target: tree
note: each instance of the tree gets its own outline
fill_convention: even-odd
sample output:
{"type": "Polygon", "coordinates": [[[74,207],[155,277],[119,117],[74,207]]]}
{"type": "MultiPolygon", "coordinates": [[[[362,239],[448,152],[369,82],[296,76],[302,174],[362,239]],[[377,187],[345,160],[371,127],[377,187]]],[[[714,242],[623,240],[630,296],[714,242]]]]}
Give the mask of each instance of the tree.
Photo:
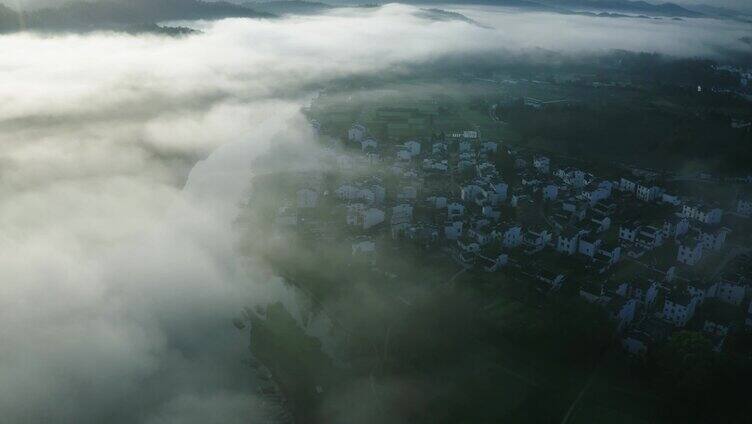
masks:
{"type": "Polygon", "coordinates": [[[712,422],[735,423],[747,422],[749,416],[745,408],[747,387],[750,376],[749,361],[739,360],[727,355],[722,355],[713,351],[711,343],[701,332],[683,331],[673,335],[666,344],[657,354],[654,365],[658,368],[653,371],[658,374],[657,387],[661,393],[665,403],[662,410],[669,422],[712,422]]]}

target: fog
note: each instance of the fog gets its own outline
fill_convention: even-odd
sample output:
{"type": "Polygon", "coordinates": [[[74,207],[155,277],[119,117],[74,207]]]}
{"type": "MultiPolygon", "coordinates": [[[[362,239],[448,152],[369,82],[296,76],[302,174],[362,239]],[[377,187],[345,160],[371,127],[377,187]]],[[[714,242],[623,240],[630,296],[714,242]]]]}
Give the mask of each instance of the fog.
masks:
{"type": "Polygon", "coordinates": [[[233,328],[230,321],[243,307],[279,299],[283,290],[262,262],[236,254],[237,231],[233,226],[238,204],[246,198],[254,158],[273,145],[295,145],[302,149],[316,149],[312,133],[300,109],[318,85],[345,76],[399,72],[403,65],[414,65],[454,54],[495,55],[501,47],[515,52],[537,47],[575,54],[612,49],[647,50],[676,55],[715,55],[719,48],[733,51],[743,48],[737,40],[746,29],[739,24],[700,20],[689,23],[602,20],[531,13],[517,14],[478,8],[464,8],[463,12],[493,30],[458,22],[432,22],[416,17],[414,7],[391,5],[380,9],[339,11],[323,16],[258,21],[234,19],[211,23],[193,23],[204,32],[184,39],[102,33],[57,36],[22,33],[0,37],[4,58],[0,67],[0,320],[0,409],[5,423],[98,423],[247,422],[247,417],[264,415],[264,408],[255,398],[251,373],[240,364],[247,355],[248,335],[233,328]]]}

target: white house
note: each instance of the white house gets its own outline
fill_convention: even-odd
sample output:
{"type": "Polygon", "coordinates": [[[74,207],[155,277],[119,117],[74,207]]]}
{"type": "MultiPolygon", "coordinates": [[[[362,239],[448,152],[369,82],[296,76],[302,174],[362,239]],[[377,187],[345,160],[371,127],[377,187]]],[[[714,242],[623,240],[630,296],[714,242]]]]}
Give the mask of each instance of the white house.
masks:
{"type": "Polygon", "coordinates": [[[375,242],[368,240],[362,240],[364,241],[359,241],[352,244],[352,255],[366,254],[370,254],[375,252],[375,242]]]}
{"type": "Polygon", "coordinates": [[[414,185],[406,185],[399,188],[399,192],[397,194],[397,198],[401,200],[414,200],[417,198],[418,188],[414,185]]]}
{"type": "Polygon", "coordinates": [[[704,332],[712,336],[724,337],[728,334],[730,329],[727,323],[720,323],[710,320],[705,320],[703,327],[703,332],[704,332]]]}
{"type": "Polygon", "coordinates": [[[431,196],[426,199],[428,204],[432,207],[436,209],[443,209],[447,207],[447,198],[442,196],[431,196]]]}
{"type": "Polygon", "coordinates": [[[680,241],[677,253],[677,261],[692,266],[696,265],[702,259],[703,253],[703,243],[695,238],[691,238],[680,241]]]}
{"type": "Polygon", "coordinates": [[[633,241],[644,248],[650,250],[658,247],[663,244],[663,239],[664,233],[662,228],[658,228],[653,226],[645,226],[640,228],[637,237],[633,241]]]}
{"type": "Polygon", "coordinates": [[[461,156],[457,166],[457,169],[461,172],[465,172],[475,167],[475,163],[476,163],[475,159],[472,159],[462,158],[462,154],[461,156]]]}
{"type": "Polygon", "coordinates": [[[361,193],[359,188],[349,184],[343,184],[335,190],[335,196],[340,199],[349,201],[352,200],[356,200],[360,198],[361,193]]]}
{"type": "Polygon", "coordinates": [[[584,172],[580,170],[574,170],[568,175],[570,184],[576,188],[581,188],[585,186],[587,182],[586,183],[586,177],[584,172]]]}
{"type": "Polygon", "coordinates": [[[492,241],[492,235],[482,228],[476,229],[471,228],[467,232],[467,237],[473,240],[481,246],[484,246],[492,241]]]}
{"type": "Polygon", "coordinates": [[[453,221],[455,222],[450,222],[446,224],[444,228],[444,232],[446,239],[451,240],[456,240],[462,235],[463,225],[463,221],[453,221]]]}
{"type": "Polygon", "coordinates": [[[599,201],[607,199],[611,196],[612,188],[612,184],[607,181],[602,181],[595,190],[587,191],[582,194],[588,201],[591,207],[596,205],[599,201]]]}
{"type": "Polygon", "coordinates": [[[635,192],[637,187],[637,183],[622,177],[620,180],[619,186],[619,190],[623,192],[635,192]]]}
{"type": "Polygon", "coordinates": [[[601,289],[602,293],[613,293],[625,298],[629,297],[631,285],[626,282],[614,280],[608,280],[601,285],[601,289]]]}
{"type": "Polygon", "coordinates": [[[682,214],[688,218],[696,220],[703,223],[713,225],[720,224],[723,212],[721,208],[707,208],[701,205],[693,204],[685,204],[682,208],[682,214]]]}
{"type": "Polygon", "coordinates": [[[717,284],[710,284],[707,280],[701,279],[688,281],[686,287],[690,295],[698,300],[698,305],[702,305],[705,299],[708,298],[714,297],[717,289],[717,284]]]}
{"type": "Polygon", "coordinates": [[[508,264],[508,255],[504,253],[498,253],[490,255],[485,255],[482,253],[478,253],[478,258],[482,260],[484,265],[483,266],[484,270],[488,272],[493,272],[497,271],[508,264]]]}
{"type": "Polygon", "coordinates": [[[606,310],[608,311],[610,318],[617,323],[617,331],[621,331],[633,321],[635,314],[637,303],[635,299],[627,299],[619,297],[612,297],[606,305],[606,310]]]}
{"type": "Polygon", "coordinates": [[[652,344],[666,339],[674,330],[672,325],[660,319],[653,317],[649,317],[640,322],[634,330],[628,332],[626,336],[622,340],[622,346],[630,353],[636,355],[644,355],[652,344]]]}
{"type": "Polygon", "coordinates": [[[549,230],[543,228],[538,230],[528,229],[525,233],[523,237],[523,243],[534,251],[538,251],[543,249],[552,239],[553,235],[549,230]]]}
{"type": "Polygon", "coordinates": [[[562,202],[562,209],[567,212],[569,212],[580,222],[585,216],[587,212],[587,206],[584,202],[576,201],[571,201],[570,200],[562,202]]]}
{"type": "Polygon", "coordinates": [[[314,119],[310,121],[311,128],[316,138],[320,136],[321,128],[321,123],[317,120],[314,119]]]}
{"type": "Polygon", "coordinates": [[[400,204],[392,208],[391,213],[391,220],[392,230],[399,232],[406,230],[412,222],[413,216],[413,206],[406,204],[400,204]]]}
{"type": "Polygon", "coordinates": [[[353,161],[351,157],[343,154],[336,157],[337,167],[342,170],[351,170],[353,167],[353,161]]]}
{"type": "Polygon", "coordinates": [[[483,188],[476,184],[468,184],[463,186],[461,190],[461,199],[466,202],[478,202],[479,200],[483,200],[486,196],[486,192],[483,188]]]}
{"type": "Polygon", "coordinates": [[[465,208],[463,204],[456,202],[454,202],[447,205],[447,211],[448,219],[451,220],[461,217],[464,214],[465,208]]]}
{"type": "Polygon", "coordinates": [[[583,171],[574,169],[565,170],[561,169],[557,169],[554,175],[560,177],[567,185],[571,185],[577,188],[582,188],[588,183],[586,175],[583,171]]]}
{"type": "Polygon", "coordinates": [[[611,266],[619,262],[621,253],[621,247],[617,245],[618,246],[610,246],[602,244],[596,253],[595,259],[604,262],[607,266],[611,266]]]}
{"type": "Polygon", "coordinates": [[[698,228],[698,237],[702,242],[703,248],[707,250],[720,251],[723,247],[725,243],[726,237],[730,230],[724,227],[723,228],[715,229],[705,227],[701,228],[698,228]]]}
{"type": "Polygon", "coordinates": [[[740,305],[744,299],[746,294],[746,288],[744,284],[728,280],[723,280],[715,284],[715,290],[714,297],[720,300],[733,305],[740,305]]]}
{"type": "Polygon", "coordinates": [[[508,185],[503,182],[496,182],[491,184],[490,183],[490,188],[487,192],[487,197],[492,205],[498,205],[506,200],[508,195],[508,185]]]}
{"type": "Polygon", "coordinates": [[[644,186],[640,184],[637,186],[636,197],[641,200],[646,202],[650,202],[654,201],[658,199],[662,191],[661,187],[653,186],[644,186]]]}
{"type": "Polygon", "coordinates": [[[305,188],[297,191],[297,202],[298,208],[303,209],[308,209],[317,207],[318,197],[318,192],[310,189],[305,188]]]}
{"type": "Polygon", "coordinates": [[[678,327],[684,327],[687,323],[694,315],[696,306],[698,302],[698,298],[692,296],[687,290],[676,290],[667,295],[662,313],[662,318],[678,327]]]}
{"type": "Polygon", "coordinates": [[[360,143],[365,137],[366,133],[366,128],[362,125],[358,124],[354,124],[348,131],[348,137],[349,141],[360,143]]]}
{"type": "Polygon", "coordinates": [[[554,184],[546,184],[542,189],[542,197],[544,201],[549,201],[556,200],[558,196],[558,186],[554,184]]]}
{"type": "Polygon", "coordinates": [[[499,219],[501,215],[501,213],[499,209],[491,205],[486,205],[482,207],[482,214],[485,218],[486,217],[495,221],[499,219]]]}
{"type": "Polygon", "coordinates": [[[447,143],[443,142],[437,142],[432,145],[432,154],[435,155],[442,155],[447,153],[448,148],[447,143]]]}
{"type": "Polygon", "coordinates": [[[498,144],[494,142],[483,142],[481,146],[481,152],[486,153],[497,153],[498,149],[498,144]]]}
{"type": "Polygon", "coordinates": [[[614,214],[617,209],[617,205],[614,203],[599,202],[590,208],[593,213],[598,215],[605,216],[609,216],[614,214]]]}
{"type": "Polygon", "coordinates": [[[599,219],[597,218],[591,218],[591,223],[595,224],[596,230],[599,234],[600,233],[604,232],[610,229],[611,223],[611,219],[607,216],[605,216],[599,219]]]}
{"type": "Polygon", "coordinates": [[[574,254],[578,248],[578,242],[582,232],[575,229],[566,231],[559,235],[556,247],[556,251],[562,253],[570,255],[574,254]]]}
{"type": "Polygon", "coordinates": [[[619,239],[634,242],[636,239],[638,234],[641,227],[638,222],[634,222],[630,223],[625,223],[620,225],[619,232],[619,239]]]}
{"type": "Polygon", "coordinates": [[[372,185],[371,185],[369,190],[373,193],[373,201],[376,203],[381,203],[383,202],[385,198],[386,192],[385,188],[381,185],[379,184],[374,184],[372,185]]]}
{"type": "Polygon", "coordinates": [[[538,156],[533,159],[533,167],[539,172],[547,175],[550,171],[550,158],[543,156],[538,156]]]}
{"type": "Polygon", "coordinates": [[[610,197],[613,191],[615,184],[611,181],[607,180],[603,180],[598,183],[598,188],[602,189],[607,190],[608,194],[609,198],[610,197]]]}
{"type": "Polygon", "coordinates": [[[476,167],[476,174],[481,181],[488,181],[497,177],[498,177],[498,172],[494,164],[485,161],[480,163],[476,167]]]}
{"type": "Polygon", "coordinates": [[[579,238],[578,251],[579,253],[589,257],[593,258],[598,251],[602,241],[598,239],[586,236],[583,236],[579,238]]]}
{"type": "Polygon", "coordinates": [[[522,242],[522,229],[520,225],[514,224],[506,224],[502,226],[501,230],[496,232],[499,236],[501,240],[503,246],[507,248],[513,248],[519,246],[522,242]]]}
{"type": "Polygon", "coordinates": [[[470,264],[474,263],[481,248],[479,244],[471,239],[465,239],[461,238],[457,240],[457,246],[456,253],[459,260],[466,264],[470,264]]]}
{"type": "Polygon", "coordinates": [[[361,142],[361,150],[364,151],[373,151],[377,149],[378,147],[378,143],[375,139],[369,138],[362,141],[361,142]]]}
{"type": "Polygon", "coordinates": [[[443,160],[439,161],[431,158],[423,159],[422,167],[425,171],[439,173],[444,173],[448,172],[449,167],[448,166],[448,160],[443,160]]]}
{"type": "Polygon", "coordinates": [[[736,209],[737,213],[746,217],[749,217],[752,213],[752,200],[739,199],[737,203],[737,207],[736,209]]]}
{"type": "Polygon", "coordinates": [[[405,143],[404,144],[404,148],[410,152],[411,156],[415,157],[416,156],[420,155],[421,151],[421,145],[418,141],[412,140],[405,143]]]}
{"type": "Polygon", "coordinates": [[[385,216],[384,212],[375,208],[368,208],[362,203],[356,203],[347,206],[347,213],[346,220],[348,225],[360,227],[364,229],[368,229],[384,222],[385,216]]]}
{"type": "Polygon", "coordinates": [[[688,219],[684,217],[677,214],[674,214],[665,220],[663,224],[662,228],[664,235],[664,239],[677,238],[687,233],[689,229],[689,223],[688,219]]]}
{"type": "Polygon", "coordinates": [[[365,152],[364,156],[363,156],[365,164],[374,165],[380,164],[382,161],[381,157],[379,154],[372,151],[367,151],[369,152],[365,152]]]}
{"type": "Polygon", "coordinates": [[[275,225],[279,228],[289,227],[293,227],[297,225],[298,221],[298,217],[296,211],[292,208],[284,206],[277,211],[275,221],[275,225]]]}
{"type": "Polygon", "coordinates": [[[624,350],[633,355],[638,356],[644,356],[647,352],[647,347],[649,343],[649,338],[644,334],[640,332],[634,331],[628,333],[621,341],[622,346],[624,350]]]}
{"type": "Polygon", "coordinates": [[[557,290],[561,288],[565,280],[565,276],[560,273],[544,269],[539,272],[538,276],[538,280],[548,283],[552,289],[557,290]]]}
{"type": "Polygon", "coordinates": [[[681,201],[677,195],[673,195],[666,193],[662,193],[660,198],[660,202],[670,204],[674,206],[679,206],[681,203],[681,201]]]}
{"type": "Polygon", "coordinates": [[[426,246],[430,245],[437,242],[439,238],[439,232],[438,228],[432,225],[427,225],[420,223],[416,226],[411,226],[408,230],[406,234],[408,238],[412,240],[416,240],[422,242],[426,246]]]}
{"type": "Polygon", "coordinates": [[[412,154],[410,150],[404,149],[400,149],[399,151],[398,149],[396,156],[398,160],[403,161],[410,161],[412,158],[412,154]]]}
{"type": "Polygon", "coordinates": [[[477,131],[471,130],[466,130],[462,132],[461,136],[463,139],[470,140],[475,140],[479,138],[479,134],[477,131]]]}
{"type": "Polygon", "coordinates": [[[630,286],[630,297],[642,302],[647,306],[650,306],[654,303],[659,292],[659,284],[656,280],[648,278],[637,278],[630,286]]]}

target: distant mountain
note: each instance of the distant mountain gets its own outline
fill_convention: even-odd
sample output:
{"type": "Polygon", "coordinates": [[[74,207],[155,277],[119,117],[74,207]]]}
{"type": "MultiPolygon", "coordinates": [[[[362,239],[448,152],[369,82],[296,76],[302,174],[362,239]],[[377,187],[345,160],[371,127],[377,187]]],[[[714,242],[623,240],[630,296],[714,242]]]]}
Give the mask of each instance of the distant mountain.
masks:
{"type": "Polygon", "coordinates": [[[586,14],[594,16],[619,17],[617,12],[649,16],[672,17],[702,17],[703,13],[672,3],[666,3],[654,4],[643,1],[621,0],[396,0],[402,3],[425,5],[476,5],[510,7],[528,10],[546,11],[570,14],[586,14]]]}
{"type": "Polygon", "coordinates": [[[735,20],[750,23],[752,19],[752,14],[728,8],[704,4],[693,4],[686,6],[689,9],[701,13],[705,15],[719,18],[735,20]]]}
{"type": "Polygon", "coordinates": [[[251,1],[240,4],[243,6],[259,12],[270,13],[276,15],[296,14],[300,15],[307,14],[315,14],[325,12],[336,7],[321,2],[294,0],[276,0],[274,1],[251,1]]]}
{"type": "Polygon", "coordinates": [[[21,27],[21,18],[19,14],[15,11],[7,7],[0,3],[0,33],[1,33],[19,30],[21,27]]]}
{"type": "Polygon", "coordinates": [[[279,14],[312,14],[338,7],[350,7],[370,3],[378,5],[394,2],[424,6],[457,5],[478,5],[508,7],[529,10],[544,11],[600,17],[633,17],[646,18],[653,17],[676,18],[692,18],[706,16],[750,22],[752,15],[729,8],[703,4],[680,5],[670,2],[631,0],[323,0],[324,2],[300,0],[232,0],[236,3],[241,3],[257,10],[279,14]]]}
{"type": "Polygon", "coordinates": [[[476,5],[491,6],[510,7],[534,10],[543,10],[554,11],[555,8],[537,1],[523,0],[396,0],[396,2],[401,3],[421,5],[476,5]]]}
{"type": "Polygon", "coordinates": [[[449,21],[458,21],[467,23],[484,28],[489,28],[462,14],[456,12],[446,11],[441,9],[431,8],[427,9],[421,9],[418,15],[423,18],[435,21],[440,21],[444,22],[449,21]]]}
{"type": "Polygon", "coordinates": [[[673,3],[666,3],[654,4],[643,1],[621,0],[537,0],[539,3],[554,7],[561,7],[569,9],[573,11],[596,11],[623,12],[656,16],[675,17],[699,17],[704,14],[689,9],[673,3]]]}
{"type": "Polygon", "coordinates": [[[196,0],[103,0],[96,2],[79,1],[63,4],[55,8],[47,8],[21,14],[5,7],[0,8],[0,32],[9,32],[19,30],[21,21],[27,29],[41,31],[80,31],[104,29],[118,29],[129,30],[140,27],[151,27],[161,21],[176,20],[217,19],[232,17],[242,17],[257,18],[270,17],[274,15],[256,11],[251,8],[224,2],[208,2],[196,0]]]}
{"type": "Polygon", "coordinates": [[[559,13],[604,17],[632,17],[626,13],[642,17],[677,17],[686,18],[703,16],[702,13],[671,3],[650,4],[644,1],[620,0],[395,0],[398,2],[419,5],[475,5],[509,7],[527,10],[544,11],[559,13]]]}

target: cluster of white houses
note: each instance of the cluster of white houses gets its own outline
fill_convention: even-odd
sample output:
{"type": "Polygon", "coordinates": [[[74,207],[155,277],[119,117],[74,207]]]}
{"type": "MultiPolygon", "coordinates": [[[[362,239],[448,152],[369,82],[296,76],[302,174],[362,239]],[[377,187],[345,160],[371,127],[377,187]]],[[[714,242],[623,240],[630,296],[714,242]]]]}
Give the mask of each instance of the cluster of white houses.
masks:
{"type": "MultiPolygon", "coordinates": [[[[623,347],[637,354],[675,329],[686,327],[707,302],[748,309],[752,326],[752,280],[745,264],[752,262],[742,249],[732,252],[726,241],[733,228],[724,225],[725,212],[742,217],[752,216],[752,199],[739,199],[735,205],[717,205],[669,192],[654,179],[638,171],[616,178],[601,178],[584,169],[556,166],[549,157],[512,150],[500,142],[484,141],[477,131],[466,131],[427,140],[410,140],[398,145],[379,143],[363,125],[355,124],[347,133],[350,150],[332,150],[327,160],[345,176],[330,187],[308,184],[297,192],[298,211],[316,207],[324,196],[344,212],[341,223],[353,229],[352,254],[365,255],[375,252],[382,234],[394,240],[412,241],[426,248],[444,252],[464,267],[494,272],[504,269],[524,273],[551,292],[571,283],[586,300],[604,306],[624,334],[623,347]],[[710,259],[722,257],[739,272],[700,272],[710,259]],[[573,274],[569,268],[559,268],[560,260],[548,260],[552,255],[584,270],[573,274]],[[370,172],[351,172],[367,168],[370,172]]],[[[725,336],[734,324],[707,319],[700,326],[715,337],[725,336]]],[[[289,226],[290,206],[280,209],[278,220],[289,226]]]]}

